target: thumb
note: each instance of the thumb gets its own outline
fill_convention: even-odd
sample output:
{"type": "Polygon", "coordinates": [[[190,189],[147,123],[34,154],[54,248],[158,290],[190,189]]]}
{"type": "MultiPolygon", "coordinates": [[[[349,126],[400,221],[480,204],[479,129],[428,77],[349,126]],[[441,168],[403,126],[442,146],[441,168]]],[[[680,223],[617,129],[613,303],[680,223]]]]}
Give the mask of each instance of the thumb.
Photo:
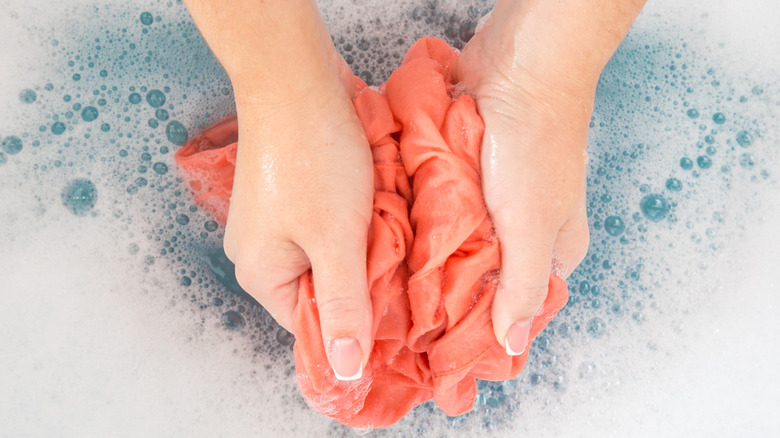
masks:
{"type": "Polygon", "coordinates": [[[541,225],[535,227],[528,223],[521,227],[516,223],[510,225],[498,218],[495,223],[501,246],[501,279],[493,302],[492,315],[494,331],[498,343],[505,347],[508,355],[518,355],[523,353],[527,348],[532,320],[543,304],[547,295],[555,233],[541,225]]]}
{"type": "Polygon", "coordinates": [[[311,262],[315,294],[324,346],[333,371],[339,380],[353,380],[361,378],[363,368],[367,362],[372,346],[372,310],[367,283],[366,252],[367,244],[366,231],[345,237],[341,236],[324,245],[320,245],[325,250],[309,252],[311,262]]]}

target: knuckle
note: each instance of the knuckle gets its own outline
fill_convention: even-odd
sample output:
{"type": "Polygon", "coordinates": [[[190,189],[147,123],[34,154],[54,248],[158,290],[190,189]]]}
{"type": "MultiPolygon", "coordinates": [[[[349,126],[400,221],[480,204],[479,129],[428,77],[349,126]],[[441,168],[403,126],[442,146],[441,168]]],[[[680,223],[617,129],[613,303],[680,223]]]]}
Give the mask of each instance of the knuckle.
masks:
{"type": "Polygon", "coordinates": [[[547,283],[543,286],[535,286],[521,289],[516,293],[513,302],[519,307],[532,312],[536,310],[543,303],[547,296],[548,290],[547,283]]]}
{"type": "Polygon", "coordinates": [[[366,316],[366,307],[364,301],[351,297],[337,297],[324,300],[318,300],[318,307],[321,325],[334,329],[348,330],[351,329],[357,330],[364,323],[366,316]]]}

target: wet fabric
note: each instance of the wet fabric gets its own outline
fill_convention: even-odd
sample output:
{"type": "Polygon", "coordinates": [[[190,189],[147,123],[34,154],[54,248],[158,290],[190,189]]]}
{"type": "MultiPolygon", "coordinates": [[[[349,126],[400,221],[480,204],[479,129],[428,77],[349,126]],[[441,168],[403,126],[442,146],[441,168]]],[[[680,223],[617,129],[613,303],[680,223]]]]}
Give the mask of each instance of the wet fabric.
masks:
{"type": "MultiPolygon", "coordinates": [[[[500,258],[498,241],[481,194],[479,153],[484,126],[470,95],[457,96],[451,73],[458,52],[439,39],[425,38],[415,43],[385,85],[375,91],[356,77],[357,91],[354,107],[362,123],[373,154],[375,174],[375,197],[367,251],[368,280],[373,306],[375,342],[367,365],[360,380],[342,382],[336,379],[328,363],[320,331],[311,272],[301,275],[294,321],[296,374],[302,393],[313,408],[349,426],[365,428],[385,427],[397,421],[416,405],[432,398],[449,417],[471,411],[477,392],[475,379],[497,381],[515,378],[525,364],[528,352],[512,357],[495,341],[490,313],[499,276],[500,258]]],[[[205,130],[178,151],[174,158],[189,181],[196,200],[225,224],[236,158],[237,122],[233,116],[205,130]]],[[[549,281],[549,293],[539,314],[534,318],[530,334],[532,340],[567,302],[567,289],[564,281],[552,274],[549,281]]]]}

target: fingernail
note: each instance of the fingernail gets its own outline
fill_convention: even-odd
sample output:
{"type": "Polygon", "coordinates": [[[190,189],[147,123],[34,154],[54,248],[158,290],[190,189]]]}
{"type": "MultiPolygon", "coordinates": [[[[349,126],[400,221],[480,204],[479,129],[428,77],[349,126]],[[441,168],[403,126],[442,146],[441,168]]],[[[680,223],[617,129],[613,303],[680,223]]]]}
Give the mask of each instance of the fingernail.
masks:
{"type": "Polygon", "coordinates": [[[350,337],[344,337],[331,340],[331,348],[330,359],[332,367],[337,379],[344,381],[355,380],[361,378],[362,374],[362,352],[357,339],[350,337]]]}
{"type": "Polygon", "coordinates": [[[533,318],[530,318],[525,320],[516,322],[510,326],[505,339],[506,351],[508,355],[513,356],[521,355],[525,351],[527,347],[530,329],[533,318]]]}

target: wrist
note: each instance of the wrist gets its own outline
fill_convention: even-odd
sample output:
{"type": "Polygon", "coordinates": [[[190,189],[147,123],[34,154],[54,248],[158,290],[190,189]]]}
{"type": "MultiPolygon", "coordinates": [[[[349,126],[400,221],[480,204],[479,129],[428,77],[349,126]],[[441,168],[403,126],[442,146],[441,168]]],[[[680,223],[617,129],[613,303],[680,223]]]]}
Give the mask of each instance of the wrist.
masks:
{"type": "Polygon", "coordinates": [[[595,89],[602,70],[622,40],[646,0],[561,0],[557,1],[539,0],[498,0],[485,26],[486,37],[484,41],[498,42],[500,59],[498,63],[505,70],[502,74],[531,76],[551,87],[575,94],[588,94],[595,89]]]}

